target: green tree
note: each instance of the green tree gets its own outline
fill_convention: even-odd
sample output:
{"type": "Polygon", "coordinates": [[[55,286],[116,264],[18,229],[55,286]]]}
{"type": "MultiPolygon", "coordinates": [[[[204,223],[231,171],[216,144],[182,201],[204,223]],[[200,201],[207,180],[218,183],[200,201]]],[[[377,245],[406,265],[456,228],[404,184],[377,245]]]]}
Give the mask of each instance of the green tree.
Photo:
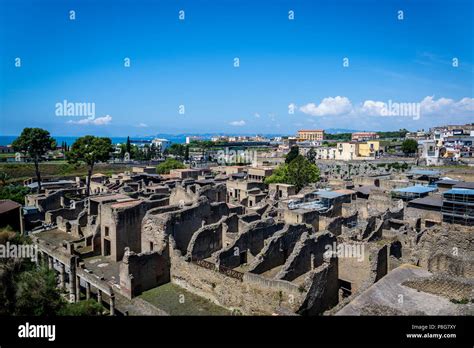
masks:
{"type": "Polygon", "coordinates": [[[316,165],[311,163],[302,155],[298,155],[294,160],[289,163],[287,171],[287,183],[291,184],[296,186],[297,191],[298,191],[310,183],[313,183],[319,181],[320,175],[319,169],[316,165]]]}
{"type": "Polygon", "coordinates": [[[182,169],[186,168],[183,163],[177,160],[172,158],[167,158],[164,162],[157,165],[157,173],[160,174],[169,174],[170,170],[175,169],[182,169]]]}
{"type": "MultiPolygon", "coordinates": [[[[57,287],[56,275],[54,271],[43,266],[39,267],[29,259],[21,258],[0,258],[0,315],[5,316],[19,315],[32,316],[79,315],[100,315],[103,309],[102,306],[96,303],[89,303],[92,301],[83,301],[72,304],[67,303],[62,297],[60,291],[57,287]]],[[[31,244],[31,239],[18,233],[7,227],[0,230],[0,244],[5,245],[7,241],[11,244],[31,244]]]]}
{"type": "Polygon", "coordinates": [[[333,134],[325,133],[324,135],[324,139],[328,140],[345,141],[350,141],[352,138],[352,133],[339,133],[333,134]]]}
{"type": "Polygon", "coordinates": [[[60,310],[58,314],[62,316],[97,316],[101,315],[104,309],[103,306],[93,299],[88,299],[90,300],[86,300],[73,303],[69,303],[60,310]]]}
{"type": "Polygon", "coordinates": [[[184,158],[187,162],[189,159],[189,145],[186,145],[184,158]]]}
{"type": "Polygon", "coordinates": [[[21,273],[18,278],[16,286],[16,296],[15,315],[21,315],[44,316],[51,316],[56,314],[64,305],[64,301],[61,297],[59,292],[56,287],[56,277],[54,272],[44,267],[38,269],[34,269],[21,273]]]}
{"type": "Polygon", "coordinates": [[[315,152],[314,148],[312,148],[307,152],[306,157],[310,163],[315,163],[316,157],[316,150],[315,152]]]}
{"type": "Polygon", "coordinates": [[[7,199],[12,200],[21,204],[25,204],[25,197],[29,192],[30,194],[30,189],[27,187],[20,185],[15,185],[9,184],[11,185],[0,186],[0,199],[7,199]]]}
{"type": "Polygon", "coordinates": [[[296,146],[292,146],[289,152],[286,156],[285,161],[287,164],[294,160],[299,154],[299,147],[295,145],[296,146]]]}
{"type": "Polygon", "coordinates": [[[6,185],[6,183],[10,178],[11,177],[7,174],[9,173],[4,172],[0,172],[0,185],[2,186],[6,185]]]}
{"type": "Polygon", "coordinates": [[[43,159],[47,152],[55,148],[56,144],[54,139],[51,137],[49,132],[40,128],[25,128],[17,139],[13,141],[12,146],[14,150],[23,153],[33,160],[38,184],[38,192],[41,192],[41,176],[39,166],[39,164],[43,159]]]}
{"type": "Polygon", "coordinates": [[[377,132],[378,136],[379,134],[380,139],[384,139],[395,138],[393,139],[400,138],[404,138],[408,132],[409,131],[405,129],[401,129],[398,131],[381,132],[377,132]]]}
{"type": "Polygon", "coordinates": [[[154,158],[158,157],[159,152],[156,145],[153,142],[150,147],[150,159],[156,159],[154,158]]]}
{"type": "Polygon", "coordinates": [[[406,154],[413,154],[417,152],[418,148],[418,144],[416,140],[412,139],[407,139],[402,143],[401,147],[402,151],[406,154]]]}
{"type": "Polygon", "coordinates": [[[186,146],[182,144],[174,143],[165,150],[164,153],[165,154],[173,155],[177,157],[184,158],[185,156],[186,150],[186,146]]]}
{"type": "Polygon", "coordinates": [[[294,185],[298,191],[308,184],[319,181],[320,175],[319,168],[315,164],[311,163],[302,155],[299,155],[288,164],[283,164],[276,168],[272,175],[265,180],[265,184],[276,183],[284,183],[294,185]]]}
{"type": "Polygon", "coordinates": [[[111,139],[104,137],[97,137],[88,135],[77,139],[72,146],[70,151],[67,154],[68,162],[77,166],[80,162],[84,162],[88,166],[87,177],[87,188],[86,193],[88,197],[90,193],[90,181],[93,173],[94,165],[99,162],[104,162],[108,160],[113,149],[112,148],[111,139]]]}
{"type": "Polygon", "coordinates": [[[288,171],[288,165],[286,164],[281,164],[274,170],[271,176],[270,176],[265,179],[265,184],[278,183],[287,183],[288,171]]]}
{"type": "Polygon", "coordinates": [[[127,138],[125,150],[127,152],[130,154],[131,154],[131,149],[132,151],[131,143],[129,135],[127,138]]]}
{"type": "Polygon", "coordinates": [[[221,145],[223,143],[221,142],[214,142],[210,140],[191,140],[190,144],[189,144],[193,149],[197,149],[201,151],[202,158],[207,158],[206,154],[209,150],[217,145],[221,145]]]}

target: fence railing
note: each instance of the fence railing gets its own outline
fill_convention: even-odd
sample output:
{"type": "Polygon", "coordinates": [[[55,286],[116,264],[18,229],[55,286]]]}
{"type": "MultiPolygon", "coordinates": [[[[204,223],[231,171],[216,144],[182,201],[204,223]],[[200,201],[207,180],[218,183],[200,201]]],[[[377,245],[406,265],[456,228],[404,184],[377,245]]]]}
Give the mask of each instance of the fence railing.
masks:
{"type": "Polygon", "coordinates": [[[232,278],[236,279],[240,281],[244,281],[243,280],[244,273],[222,266],[217,267],[217,265],[208,261],[200,259],[192,259],[192,262],[197,265],[204,268],[211,270],[216,271],[232,278]]]}

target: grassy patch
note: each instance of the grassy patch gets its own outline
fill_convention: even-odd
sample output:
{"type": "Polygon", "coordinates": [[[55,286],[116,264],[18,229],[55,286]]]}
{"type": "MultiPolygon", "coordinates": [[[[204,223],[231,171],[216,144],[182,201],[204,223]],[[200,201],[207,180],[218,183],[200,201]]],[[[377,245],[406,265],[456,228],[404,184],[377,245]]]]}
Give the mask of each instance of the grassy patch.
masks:
{"type": "Polygon", "coordinates": [[[176,285],[171,283],[166,284],[144,292],[140,297],[144,300],[165,311],[171,315],[190,315],[194,316],[199,315],[231,315],[230,311],[213,303],[208,300],[193,294],[176,285]]]}
{"type": "Polygon", "coordinates": [[[467,304],[469,303],[469,299],[465,298],[460,300],[454,299],[450,299],[451,302],[457,304],[467,304]]]}
{"type": "MultiPolygon", "coordinates": [[[[55,161],[53,162],[40,163],[40,170],[43,178],[55,178],[67,176],[85,176],[87,173],[87,168],[84,164],[77,167],[71,165],[64,161],[55,161]]],[[[21,182],[26,179],[36,177],[34,164],[30,163],[0,163],[0,172],[6,172],[11,179],[7,182],[21,182]]],[[[98,173],[100,172],[110,174],[123,172],[132,168],[129,166],[118,164],[99,163],[94,166],[94,173],[98,173]]]]}

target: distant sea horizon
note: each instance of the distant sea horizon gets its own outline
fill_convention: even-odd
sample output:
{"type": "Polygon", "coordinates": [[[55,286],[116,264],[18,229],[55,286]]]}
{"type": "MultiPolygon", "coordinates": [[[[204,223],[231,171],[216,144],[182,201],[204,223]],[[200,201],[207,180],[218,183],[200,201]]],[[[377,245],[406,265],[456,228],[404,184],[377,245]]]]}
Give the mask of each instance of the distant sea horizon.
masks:
{"type": "MultiPolygon", "coordinates": [[[[151,140],[155,138],[164,138],[171,141],[173,143],[185,143],[186,135],[171,135],[159,134],[155,136],[140,136],[134,137],[130,136],[130,141],[145,140],[151,140]]],[[[61,136],[51,135],[56,141],[57,145],[61,145],[64,141],[69,146],[73,144],[81,136],[61,136]]],[[[6,146],[11,144],[18,136],[10,135],[0,136],[0,146],[6,146]]],[[[118,144],[127,142],[127,136],[109,136],[113,144],[118,144]]]]}
{"type": "MultiPolygon", "coordinates": [[[[236,136],[240,135],[245,136],[255,136],[255,133],[250,134],[210,133],[179,134],[167,134],[163,133],[161,134],[142,136],[130,136],[130,140],[151,140],[155,138],[163,138],[168,140],[172,143],[185,143],[187,136],[197,136],[205,139],[209,139],[213,136],[221,135],[224,136],[236,136]]],[[[61,146],[62,142],[66,142],[68,146],[72,145],[79,136],[69,136],[51,135],[56,141],[61,146]]],[[[0,135],[0,146],[6,146],[11,144],[19,135],[0,135]]],[[[334,134],[343,133],[350,133],[359,131],[361,130],[333,128],[325,130],[326,133],[334,134]]],[[[125,143],[127,139],[127,136],[109,136],[113,144],[125,143]]],[[[267,137],[286,136],[291,136],[291,134],[284,134],[271,133],[267,134],[259,134],[267,137]]]]}
{"type": "MultiPolygon", "coordinates": [[[[209,139],[218,134],[180,134],[176,135],[170,134],[159,134],[151,136],[130,136],[130,140],[133,142],[134,141],[151,140],[155,138],[163,138],[168,140],[172,143],[185,143],[188,136],[196,136],[200,137],[205,140],[209,139]]],[[[64,142],[69,146],[73,144],[80,136],[62,136],[50,135],[55,139],[57,144],[60,145],[64,142]]],[[[0,146],[6,146],[11,144],[18,136],[10,135],[6,135],[4,136],[0,136],[0,146]]],[[[113,144],[118,144],[127,142],[127,136],[104,136],[110,138],[113,144]]],[[[279,135],[270,135],[273,137],[279,135]]],[[[220,134],[223,135],[231,135],[229,134],[220,134]]],[[[263,135],[266,136],[271,136],[269,135],[263,135]]]]}

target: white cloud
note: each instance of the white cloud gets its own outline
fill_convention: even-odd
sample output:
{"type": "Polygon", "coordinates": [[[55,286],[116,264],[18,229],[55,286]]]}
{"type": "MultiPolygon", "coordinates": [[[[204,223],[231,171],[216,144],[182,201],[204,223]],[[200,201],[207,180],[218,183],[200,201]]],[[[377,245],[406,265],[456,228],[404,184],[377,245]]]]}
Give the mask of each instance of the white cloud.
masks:
{"type": "Polygon", "coordinates": [[[351,112],[353,107],[351,101],[346,97],[337,96],[335,97],[328,97],[323,99],[319,105],[313,103],[309,103],[300,107],[299,110],[304,113],[313,116],[333,116],[347,114],[351,112]]]}
{"type": "Polygon", "coordinates": [[[86,125],[96,125],[98,126],[107,125],[112,121],[112,117],[110,115],[106,115],[106,116],[95,118],[96,117],[91,117],[83,119],[76,121],[71,120],[67,122],[71,124],[86,125]]]}
{"type": "Polygon", "coordinates": [[[140,123],[135,127],[142,128],[147,128],[148,126],[148,125],[142,122],[140,123]]]}
{"type": "Polygon", "coordinates": [[[440,98],[436,101],[433,96],[426,96],[421,102],[421,109],[423,113],[428,114],[436,114],[441,112],[445,112],[449,109],[453,107],[454,103],[455,103],[454,100],[446,98],[440,98]]]}
{"type": "Polygon", "coordinates": [[[243,120],[238,120],[240,121],[233,121],[229,123],[230,125],[235,126],[239,126],[237,127],[243,126],[247,123],[243,120]]]}
{"type": "Polygon", "coordinates": [[[448,98],[441,97],[437,99],[433,96],[428,96],[418,102],[417,101],[399,100],[379,101],[367,100],[363,102],[362,107],[354,109],[354,114],[362,116],[384,116],[384,112],[389,102],[403,104],[418,104],[420,108],[420,113],[423,115],[438,116],[469,116],[474,110],[474,98],[463,98],[458,101],[448,98]]]}
{"type": "Polygon", "coordinates": [[[254,115],[256,118],[260,118],[261,117],[259,113],[255,113],[254,115]]]}
{"type": "Polygon", "coordinates": [[[426,96],[421,102],[421,111],[423,114],[434,115],[463,115],[471,113],[474,111],[474,98],[463,98],[457,102],[452,99],[444,98],[440,98],[437,100],[432,96],[426,96]]]}
{"type": "MultiPolygon", "coordinates": [[[[465,97],[457,101],[453,99],[442,97],[437,99],[433,96],[427,96],[420,101],[412,100],[397,100],[397,99],[381,101],[368,99],[357,105],[353,105],[351,101],[346,97],[325,97],[320,104],[309,103],[299,108],[300,111],[311,116],[338,116],[342,115],[347,116],[361,117],[372,116],[386,116],[390,108],[399,107],[401,111],[405,106],[412,105],[415,111],[417,110],[417,116],[448,117],[468,117],[473,116],[474,110],[474,98],[465,97]]],[[[309,119],[310,123],[315,119],[309,119]]]]}
{"type": "Polygon", "coordinates": [[[385,102],[369,100],[366,100],[358,111],[358,113],[365,115],[374,116],[383,116],[383,113],[386,107],[386,103],[385,102]]]}
{"type": "Polygon", "coordinates": [[[474,98],[470,98],[466,97],[457,102],[457,106],[459,110],[469,112],[474,112],[474,98]]]}

